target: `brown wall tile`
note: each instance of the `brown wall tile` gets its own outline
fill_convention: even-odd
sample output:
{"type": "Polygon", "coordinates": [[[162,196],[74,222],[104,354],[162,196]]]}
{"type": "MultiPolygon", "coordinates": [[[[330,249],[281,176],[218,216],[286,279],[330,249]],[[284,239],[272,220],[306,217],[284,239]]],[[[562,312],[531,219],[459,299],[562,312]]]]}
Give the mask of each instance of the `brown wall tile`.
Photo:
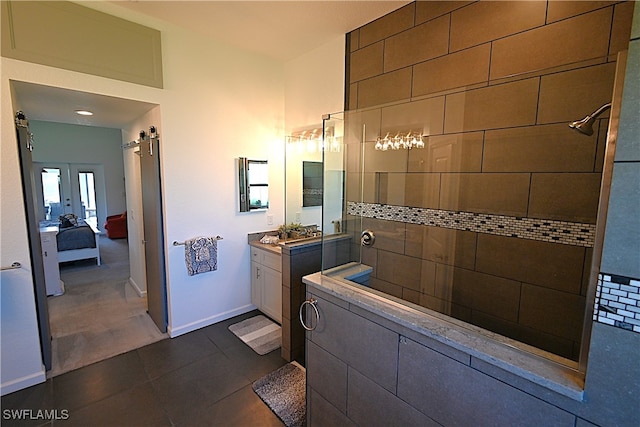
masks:
{"type": "Polygon", "coordinates": [[[597,134],[590,137],[571,130],[566,124],[557,124],[506,129],[502,130],[491,130],[486,132],[484,144],[484,154],[482,162],[482,172],[591,172],[593,168],[597,138],[597,134]]]}
{"type": "MultiPolygon", "coordinates": [[[[375,236],[375,247],[378,251],[378,257],[383,256],[380,252],[384,251],[385,254],[392,252],[403,254],[405,245],[405,224],[401,222],[390,221],[371,218],[362,218],[362,229],[368,229],[374,232],[375,236]]],[[[383,258],[383,264],[389,261],[383,258]]],[[[385,279],[391,282],[395,282],[393,280],[385,279]]],[[[378,273],[378,277],[383,278],[378,273]]],[[[358,242],[360,236],[358,234],[358,242]]]]}
{"type": "Polygon", "coordinates": [[[357,107],[351,108],[365,108],[410,98],[411,92],[411,79],[412,71],[409,67],[358,82],[358,100],[357,107]]]}
{"type": "Polygon", "coordinates": [[[357,29],[347,34],[348,36],[349,49],[348,52],[352,52],[360,48],[359,43],[360,30],[358,29],[357,29]]]}
{"type": "Polygon", "coordinates": [[[374,277],[370,277],[370,287],[384,293],[398,298],[402,298],[403,289],[404,288],[400,286],[374,277]]]}
{"type": "Polygon", "coordinates": [[[471,133],[450,134],[435,136],[430,136],[425,142],[425,148],[421,149],[413,149],[409,151],[408,168],[409,172],[481,172],[483,149],[483,132],[469,132],[471,133]]]}
{"type": "Polygon", "coordinates": [[[478,244],[476,258],[476,271],[524,282],[535,284],[578,295],[580,291],[585,248],[573,246],[484,234],[478,234],[478,244]]]}
{"type": "Polygon", "coordinates": [[[555,0],[548,2],[547,22],[550,23],[561,20],[588,12],[606,7],[611,7],[615,3],[610,0],[600,1],[574,1],[576,0],[562,1],[555,0]]]}
{"type": "Polygon", "coordinates": [[[391,37],[385,39],[384,56],[384,71],[388,72],[434,58],[448,53],[449,30],[449,15],[445,15],[432,21],[417,26],[391,37]]]}
{"type": "Polygon", "coordinates": [[[398,132],[406,132],[411,131],[422,132],[423,135],[431,135],[442,134],[443,130],[444,120],[445,98],[442,96],[408,103],[405,103],[382,108],[381,113],[381,133],[391,132],[391,136],[398,132]]]}
{"type": "Polygon", "coordinates": [[[415,290],[419,290],[421,283],[422,260],[415,258],[391,252],[384,252],[379,249],[378,256],[379,260],[378,267],[376,274],[377,278],[382,280],[415,290]]]}
{"type": "Polygon", "coordinates": [[[398,192],[403,195],[404,201],[403,206],[431,208],[438,208],[440,196],[440,174],[422,173],[413,173],[409,174],[405,174],[405,188],[398,192]]]}
{"type": "Polygon", "coordinates": [[[520,301],[520,282],[510,280],[460,268],[448,267],[442,268],[438,267],[439,277],[443,275],[442,271],[446,269],[454,269],[445,276],[452,275],[453,279],[451,296],[454,303],[471,309],[480,311],[493,316],[516,322],[518,318],[518,309],[520,301]]]}
{"type": "Polygon", "coordinates": [[[475,269],[476,241],[476,233],[459,230],[428,226],[423,226],[422,247],[422,252],[421,257],[426,260],[432,261],[440,264],[444,264],[469,269],[475,269]]]}
{"type": "Polygon", "coordinates": [[[465,6],[474,3],[471,1],[416,1],[416,25],[438,17],[465,6]]]}
{"type": "Polygon", "coordinates": [[[575,349],[577,343],[578,347],[580,343],[569,339],[546,333],[538,329],[523,326],[519,326],[519,329],[517,337],[520,341],[534,346],[538,348],[572,360],[578,360],[579,352],[579,348],[575,349]]]}
{"type": "Polygon", "coordinates": [[[440,208],[447,210],[457,210],[482,213],[487,213],[520,216],[526,216],[528,202],[530,175],[525,173],[501,173],[483,174],[467,173],[461,174],[453,173],[451,174],[443,174],[441,180],[440,208]]]}
{"type": "Polygon", "coordinates": [[[441,313],[449,314],[451,311],[451,303],[435,297],[432,295],[422,293],[420,296],[420,305],[431,310],[441,313]]]}
{"type": "Polygon", "coordinates": [[[415,8],[415,4],[411,3],[376,20],[360,28],[360,47],[363,47],[410,28],[414,25],[415,8]]]}
{"type": "Polygon", "coordinates": [[[345,110],[349,110],[356,109],[357,107],[358,97],[358,83],[352,83],[354,84],[349,84],[349,91],[347,99],[347,105],[345,105],[345,110]]]}
{"type": "Polygon", "coordinates": [[[366,143],[364,148],[365,164],[364,163],[365,172],[369,173],[390,172],[406,172],[407,166],[408,150],[395,150],[381,151],[375,149],[375,143],[371,142],[366,143]]]}
{"type": "Polygon", "coordinates": [[[488,81],[491,43],[485,44],[421,63],[414,66],[412,94],[414,97],[462,87],[488,81]]]}
{"type": "Polygon", "coordinates": [[[528,216],[532,218],[543,218],[577,222],[595,223],[597,215],[601,177],[599,173],[537,173],[532,175],[530,202],[528,216]]]}
{"type": "Polygon", "coordinates": [[[402,288],[402,296],[401,298],[405,301],[415,304],[419,305],[420,299],[420,292],[407,288],[402,288]]]}
{"type": "Polygon", "coordinates": [[[522,291],[520,313],[520,323],[535,329],[544,331],[551,334],[576,341],[580,341],[584,318],[585,298],[583,297],[527,284],[522,284],[522,291]]]}
{"type": "Polygon", "coordinates": [[[435,291],[437,264],[437,263],[425,260],[423,260],[422,263],[420,293],[434,295],[435,291]]]}
{"type": "Polygon", "coordinates": [[[444,133],[458,133],[468,131],[530,125],[534,124],[536,119],[536,108],[538,96],[538,78],[532,78],[525,80],[478,89],[446,96],[445,121],[444,133]]]}
{"type": "Polygon", "coordinates": [[[510,1],[480,1],[452,12],[451,17],[451,51],[457,51],[472,46],[480,44],[543,25],[546,12],[546,2],[540,1],[514,2],[510,1]]]}
{"type": "Polygon", "coordinates": [[[383,51],[384,43],[382,41],[368,46],[364,48],[351,53],[349,70],[350,82],[353,83],[361,80],[379,75],[383,73],[383,51]]]}
{"type": "Polygon", "coordinates": [[[431,198],[437,206],[438,197],[439,181],[432,184],[433,189],[430,191],[424,187],[423,181],[416,183],[408,177],[406,173],[378,173],[378,203],[399,206],[414,206],[409,202],[414,199],[422,200],[422,198],[418,198],[411,192],[420,191],[420,195],[424,194],[424,198],[430,193],[436,192],[431,198]]]}
{"type": "Polygon", "coordinates": [[[606,145],[607,141],[608,119],[600,119],[595,122],[593,127],[594,131],[594,134],[598,136],[597,149],[593,172],[602,172],[603,168],[606,145]]]}
{"type": "MultiPolygon", "coordinates": [[[[581,119],[606,103],[611,102],[613,91],[613,85],[615,74],[615,63],[608,63],[541,77],[539,108],[537,123],[542,124],[546,123],[569,122],[581,119]]],[[[600,117],[607,117],[607,112],[600,117]]]]}
{"type": "Polygon", "coordinates": [[[607,55],[612,16],[611,8],[598,11],[583,15],[505,38],[493,42],[490,77],[494,79],[527,72],[542,70],[552,67],[582,61],[607,55]]]}
{"type": "Polygon", "coordinates": [[[614,11],[613,25],[609,47],[609,54],[614,55],[623,50],[627,50],[629,46],[629,42],[631,34],[634,6],[636,2],[632,1],[629,1],[615,6],[614,11]]]}
{"type": "Polygon", "coordinates": [[[362,201],[366,203],[377,203],[379,195],[378,190],[378,177],[376,173],[364,173],[362,176],[353,174],[348,176],[351,178],[351,182],[347,182],[347,191],[352,190],[346,194],[350,197],[346,200],[355,201],[362,201]],[[351,194],[357,194],[356,198],[350,198],[351,194]]]}
{"type": "Polygon", "coordinates": [[[405,242],[405,247],[404,254],[407,255],[418,258],[420,258],[422,254],[423,238],[423,225],[406,223],[406,227],[405,242]]]}
{"type": "Polygon", "coordinates": [[[380,135],[381,109],[377,108],[364,111],[350,111],[345,113],[345,140],[353,143],[353,141],[357,147],[362,138],[363,132],[363,125],[365,128],[365,141],[375,141],[376,137],[380,135]]]}

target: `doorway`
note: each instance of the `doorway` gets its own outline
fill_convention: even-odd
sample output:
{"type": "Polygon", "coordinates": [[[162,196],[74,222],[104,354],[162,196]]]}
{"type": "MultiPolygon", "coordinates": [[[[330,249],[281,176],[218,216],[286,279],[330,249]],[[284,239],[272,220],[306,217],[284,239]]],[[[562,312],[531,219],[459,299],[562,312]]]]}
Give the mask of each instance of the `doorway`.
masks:
{"type": "MultiPolygon", "coordinates": [[[[61,213],[73,213],[82,218],[94,221],[101,229],[108,212],[108,207],[105,199],[111,201],[107,184],[106,197],[104,196],[105,178],[105,168],[102,164],[82,163],[53,164],[50,162],[39,162],[37,165],[39,169],[33,173],[35,194],[37,193],[32,203],[36,216],[35,221],[30,222],[29,227],[34,229],[37,236],[39,220],[54,219],[61,213]]],[[[103,96],[88,94],[84,93],[82,97],[84,105],[93,97],[102,98],[96,102],[98,110],[106,105],[116,110],[123,110],[129,113],[133,111],[148,112],[151,105],[135,101],[110,99],[106,103],[103,96]],[[132,108],[132,102],[138,109],[132,108]],[[127,107],[122,107],[123,102],[127,107]]],[[[92,277],[94,283],[104,283],[105,276],[99,276],[95,261],[89,264],[79,261],[68,268],[74,281],[84,268],[86,273],[93,269],[87,276],[92,277]]],[[[142,298],[128,283],[127,277],[123,277],[120,284],[125,286],[116,292],[129,301],[144,301],[142,312],[146,318],[150,319],[147,313],[146,298],[142,298]]],[[[43,92],[44,97],[59,96],[59,102],[40,102],[44,105],[64,105],[68,99],[73,99],[78,92],[48,87],[43,92]]],[[[21,87],[27,84],[29,94],[33,95],[37,90],[36,85],[17,82],[11,82],[17,85],[18,90],[14,90],[18,103],[28,112],[28,102],[21,98],[21,87]]],[[[117,148],[122,159],[122,137],[124,133],[121,129],[129,125],[132,116],[128,115],[125,121],[110,124],[107,126],[116,129],[119,137],[117,148]]],[[[115,263],[129,264],[128,252],[129,241],[112,241],[118,255],[126,254],[126,262],[121,259],[115,263]]],[[[58,123],[48,119],[47,114],[40,111],[35,117],[29,117],[30,120],[51,123],[58,123]]],[[[36,303],[39,312],[43,312],[42,307],[49,305],[45,293],[43,305],[41,295],[36,303]]],[[[160,293],[165,293],[165,281],[153,283],[160,293]]],[[[44,352],[43,359],[51,358],[51,349],[47,350],[47,346],[43,345],[44,352]]],[[[42,338],[43,342],[51,343],[51,334],[44,332],[42,338]]],[[[112,333],[113,339],[119,341],[126,339],[116,333],[112,333]]],[[[166,338],[167,334],[160,333],[151,322],[152,327],[160,335],[159,339],[166,338]]],[[[91,318],[93,313],[87,312],[83,314],[85,320],[91,318]]],[[[90,337],[85,336],[82,341],[89,346],[90,337]]],[[[64,346],[73,341],[70,337],[66,337],[64,346]]],[[[137,216],[143,218],[144,211],[136,211],[137,216]]],[[[124,190],[115,192],[125,199],[124,190]]],[[[141,341],[135,348],[149,343],[148,341],[141,341]]],[[[79,340],[76,344],[66,347],[80,348],[79,340]]],[[[38,137],[43,134],[37,136],[34,151],[38,149],[38,137]]],[[[31,258],[38,258],[38,254],[32,251],[31,258]]],[[[50,321],[47,315],[47,319],[41,318],[39,322],[50,321]]],[[[160,226],[157,231],[162,234],[164,228],[160,226]]],[[[92,126],[82,122],[83,128],[92,126]]],[[[66,322],[65,329],[74,322],[66,322]]],[[[137,240],[134,244],[142,245],[141,240],[137,240]]],[[[150,333],[144,333],[145,339],[149,337],[150,333]]],[[[66,124],[78,124],[80,123],[60,122],[66,124]]],[[[108,277],[112,270],[104,274],[108,277]]],[[[112,113],[103,115],[113,117],[112,113]]],[[[130,326],[122,330],[131,330],[130,326]]],[[[127,209],[123,205],[122,212],[127,209]]],[[[120,184],[125,180],[121,177],[120,184]]],[[[105,235],[100,239],[107,239],[105,235]]]]}

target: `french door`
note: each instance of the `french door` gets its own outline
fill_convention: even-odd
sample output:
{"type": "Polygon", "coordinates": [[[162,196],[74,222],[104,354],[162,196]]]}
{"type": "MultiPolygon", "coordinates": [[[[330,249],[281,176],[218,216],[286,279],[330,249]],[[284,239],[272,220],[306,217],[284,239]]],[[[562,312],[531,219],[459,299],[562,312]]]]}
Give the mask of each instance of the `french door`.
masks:
{"type": "Polygon", "coordinates": [[[35,175],[40,184],[36,190],[38,192],[40,219],[49,220],[55,220],[62,214],[71,213],[92,223],[97,226],[106,218],[106,201],[103,165],[94,164],[42,163],[34,163],[35,175]]]}

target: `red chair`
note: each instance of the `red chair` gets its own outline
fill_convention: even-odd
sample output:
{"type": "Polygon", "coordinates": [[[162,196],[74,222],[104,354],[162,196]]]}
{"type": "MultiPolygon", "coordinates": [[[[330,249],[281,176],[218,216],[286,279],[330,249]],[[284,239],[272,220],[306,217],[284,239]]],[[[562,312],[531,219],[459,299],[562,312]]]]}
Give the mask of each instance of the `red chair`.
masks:
{"type": "Polygon", "coordinates": [[[108,216],[106,221],[104,227],[107,231],[107,237],[111,239],[127,238],[127,222],[126,211],[125,213],[117,215],[108,216]]]}

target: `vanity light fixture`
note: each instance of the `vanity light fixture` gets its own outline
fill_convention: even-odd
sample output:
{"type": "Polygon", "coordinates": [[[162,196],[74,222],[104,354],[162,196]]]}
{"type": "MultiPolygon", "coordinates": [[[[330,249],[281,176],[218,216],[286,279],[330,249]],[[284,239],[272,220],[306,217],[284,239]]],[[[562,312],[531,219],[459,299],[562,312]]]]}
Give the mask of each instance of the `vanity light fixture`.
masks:
{"type": "Polygon", "coordinates": [[[383,151],[405,149],[420,148],[424,148],[425,144],[423,140],[423,135],[417,132],[409,131],[406,135],[398,132],[395,136],[391,137],[388,131],[384,138],[378,137],[374,146],[375,150],[383,151]]]}
{"type": "Polygon", "coordinates": [[[76,114],[84,116],[92,116],[94,113],[88,110],[75,110],[76,114]]]}

